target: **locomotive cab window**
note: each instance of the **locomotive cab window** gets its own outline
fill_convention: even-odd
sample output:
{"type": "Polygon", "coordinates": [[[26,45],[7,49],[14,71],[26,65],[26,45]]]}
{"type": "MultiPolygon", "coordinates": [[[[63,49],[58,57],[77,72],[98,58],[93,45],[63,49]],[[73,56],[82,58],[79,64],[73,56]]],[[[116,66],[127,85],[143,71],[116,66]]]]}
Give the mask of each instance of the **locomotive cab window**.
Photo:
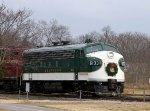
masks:
{"type": "Polygon", "coordinates": [[[117,48],[108,44],[105,44],[104,46],[104,50],[108,51],[119,52],[117,48]]]}
{"type": "Polygon", "coordinates": [[[100,45],[92,45],[86,48],[86,53],[90,53],[100,51],[102,50],[102,46],[100,45]]]}

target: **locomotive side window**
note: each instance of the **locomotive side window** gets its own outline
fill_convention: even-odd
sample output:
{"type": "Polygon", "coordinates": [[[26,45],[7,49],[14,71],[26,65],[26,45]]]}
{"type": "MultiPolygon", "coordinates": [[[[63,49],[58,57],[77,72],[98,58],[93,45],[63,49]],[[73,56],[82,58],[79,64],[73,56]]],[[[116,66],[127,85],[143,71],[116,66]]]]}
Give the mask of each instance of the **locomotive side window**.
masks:
{"type": "Polygon", "coordinates": [[[49,61],[48,66],[51,67],[52,65],[51,61],[50,63],[49,61]]]}
{"type": "Polygon", "coordinates": [[[42,64],[42,66],[46,68],[47,66],[46,61],[43,61],[42,64]]]}
{"type": "Polygon", "coordinates": [[[57,60],[56,62],[56,68],[58,68],[58,66],[59,62],[57,60]]]}

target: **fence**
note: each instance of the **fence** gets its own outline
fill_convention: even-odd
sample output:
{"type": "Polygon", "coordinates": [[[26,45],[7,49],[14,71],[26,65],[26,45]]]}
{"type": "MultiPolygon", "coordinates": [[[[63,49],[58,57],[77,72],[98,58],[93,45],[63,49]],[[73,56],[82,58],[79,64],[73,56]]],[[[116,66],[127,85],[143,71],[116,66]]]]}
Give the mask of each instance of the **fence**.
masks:
{"type": "Polygon", "coordinates": [[[132,76],[129,76],[125,79],[127,80],[125,83],[125,89],[124,93],[127,94],[143,95],[150,95],[150,76],[145,76],[136,75],[132,76]]]}

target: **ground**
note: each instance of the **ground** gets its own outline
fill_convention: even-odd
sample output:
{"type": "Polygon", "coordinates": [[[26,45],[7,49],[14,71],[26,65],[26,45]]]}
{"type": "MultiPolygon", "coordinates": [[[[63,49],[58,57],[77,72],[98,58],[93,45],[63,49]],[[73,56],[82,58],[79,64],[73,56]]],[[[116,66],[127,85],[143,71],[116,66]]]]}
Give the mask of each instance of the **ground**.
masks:
{"type": "MultiPolygon", "coordinates": [[[[150,102],[125,102],[118,100],[117,101],[113,100],[105,100],[97,99],[99,100],[83,99],[75,99],[77,98],[71,99],[65,99],[59,98],[61,99],[55,98],[47,98],[46,100],[46,97],[36,97],[36,99],[30,98],[30,100],[27,100],[25,97],[18,99],[18,96],[10,96],[0,95],[0,103],[6,103],[25,104],[30,104],[37,105],[41,107],[52,108],[57,109],[61,109],[65,111],[150,111],[150,102]]],[[[7,110],[6,110],[0,109],[0,111],[9,111],[7,110]]]]}

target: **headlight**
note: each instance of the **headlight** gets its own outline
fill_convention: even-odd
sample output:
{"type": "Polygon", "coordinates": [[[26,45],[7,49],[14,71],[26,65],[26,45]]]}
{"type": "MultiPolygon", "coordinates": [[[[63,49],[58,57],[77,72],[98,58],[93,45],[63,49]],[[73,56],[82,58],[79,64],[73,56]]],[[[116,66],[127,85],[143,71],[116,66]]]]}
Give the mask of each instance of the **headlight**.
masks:
{"type": "Polygon", "coordinates": [[[110,52],[107,53],[108,58],[112,59],[114,57],[114,53],[110,51],[110,52]]]}
{"type": "Polygon", "coordinates": [[[120,58],[119,61],[119,65],[122,71],[125,71],[125,65],[126,67],[125,63],[124,58],[120,58]]]}

